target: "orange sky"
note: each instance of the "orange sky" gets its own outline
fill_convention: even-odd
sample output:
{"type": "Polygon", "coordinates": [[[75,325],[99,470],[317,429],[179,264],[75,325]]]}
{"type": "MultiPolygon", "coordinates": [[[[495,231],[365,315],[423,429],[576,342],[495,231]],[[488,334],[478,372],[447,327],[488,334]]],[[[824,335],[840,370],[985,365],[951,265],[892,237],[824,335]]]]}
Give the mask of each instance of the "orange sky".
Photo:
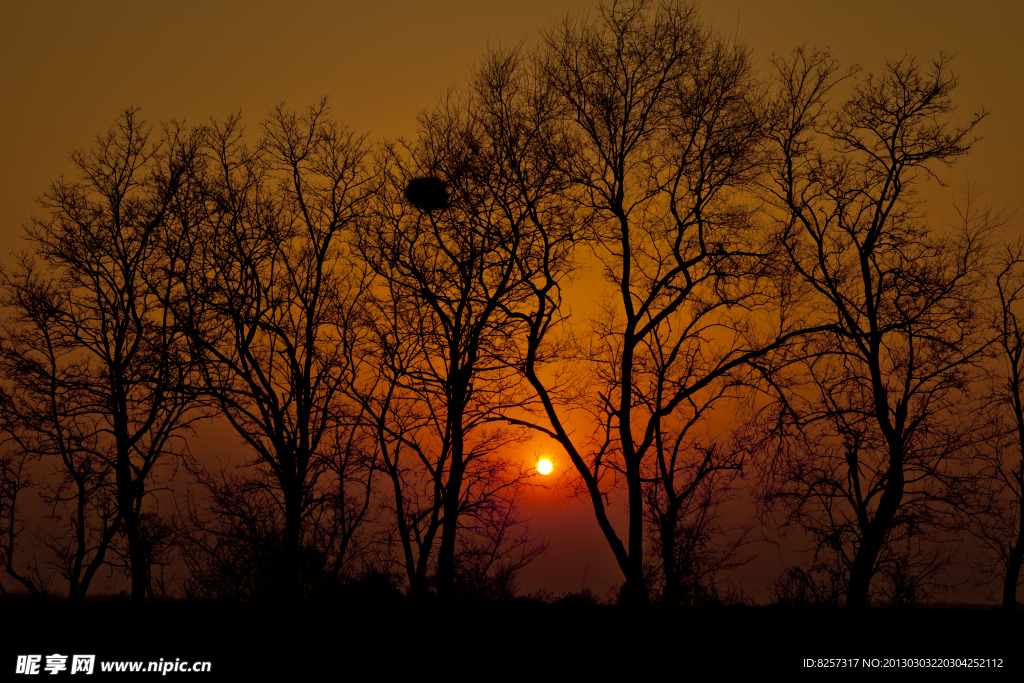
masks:
{"type": "MultiPolygon", "coordinates": [[[[591,10],[592,0],[414,0],[268,2],[264,1],[41,1],[0,3],[0,261],[5,262],[48,182],[69,171],[68,150],[88,146],[97,134],[106,130],[125,106],[137,105],[150,123],[176,118],[195,122],[241,110],[252,129],[277,101],[299,109],[330,93],[336,118],[376,139],[414,135],[416,112],[430,106],[448,87],[464,83],[471,67],[489,42],[509,44],[536,39],[537,33],[570,13],[591,10]]],[[[846,64],[857,62],[871,72],[909,52],[925,60],[943,50],[957,55],[952,65],[963,83],[956,96],[963,122],[983,105],[993,112],[980,128],[984,137],[968,160],[944,176],[950,182],[949,199],[969,179],[985,191],[984,200],[998,207],[1017,208],[1024,196],[1024,4],[1008,0],[978,0],[974,2],[876,0],[830,3],[819,0],[722,0],[703,2],[703,14],[724,32],[744,37],[754,49],[756,62],[765,65],[769,55],[803,44],[827,47],[846,64]]],[[[586,574],[586,585],[600,594],[622,579],[585,503],[546,504],[528,508],[537,531],[552,541],[548,552],[524,577],[524,590],[578,591],[586,574]]],[[[782,562],[773,549],[755,572],[777,574],[782,562]]]]}

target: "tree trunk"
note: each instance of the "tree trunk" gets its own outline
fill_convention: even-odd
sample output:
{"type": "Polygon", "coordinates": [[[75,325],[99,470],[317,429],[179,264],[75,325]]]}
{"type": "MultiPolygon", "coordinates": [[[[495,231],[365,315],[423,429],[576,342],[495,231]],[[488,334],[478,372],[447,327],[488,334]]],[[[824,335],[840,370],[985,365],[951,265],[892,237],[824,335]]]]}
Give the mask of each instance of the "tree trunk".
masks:
{"type": "Polygon", "coordinates": [[[1014,611],[1016,607],[1016,596],[1020,573],[1024,559],[1024,522],[1019,525],[1016,542],[1010,549],[1007,565],[1003,594],[1002,606],[1004,610],[1014,611]]]}
{"type": "Polygon", "coordinates": [[[450,467],[448,481],[444,491],[443,508],[442,535],[439,551],[437,582],[438,593],[442,600],[450,601],[454,598],[455,580],[455,555],[458,526],[458,518],[461,494],[461,488],[464,472],[464,448],[463,429],[461,412],[465,391],[456,389],[453,393],[453,400],[459,412],[452,419],[450,467]]]}
{"type": "Polygon", "coordinates": [[[624,568],[625,580],[620,596],[620,601],[628,605],[645,605],[650,603],[644,575],[643,562],[643,502],[641,476],[638,462],[627,462],[627,483],[629,498],[629,536],[628,541],[629,551],[627,567],[624,568]]]}
{"type": "Polygon", "coordinates": [[[886,534],[891,527],[902,500],[904,484],[904,477],[902,469],[902,454],[896,457],[891,457],[888,480],[875,516],[862,532],[862,539],[855,556],[847,589],[847,607],[851,609],[865,609],[870,607],[869,590],[878,555],[884,543],[886,534]]]}
{"type": "Polygon", "coordinates": [[[659,531],[661,536],[662,552],[662,570],[664,585],[662,599],[663,603],[671,607],[677,607],[680,602],[678,573],[675,563],[674,549],[675,539],[676,513],[674,506],[670,505],[662,518],[659,531]]]}
{"type": "MultiPolygon", "coordinates": [[[[869,594],[870,582],[873,577],[875,562],[882,545],[882,538],[876,538],[877,534],[872,530],[863,537],[857,550],[851,570],[849,582],[847,588],[847,599],[846,606],[851,609],[866,609],[870,607],[869,594]]],[[[876,528],[880,525],[872,525],[876,528]]],[[[886,527],[880,527],[883,531],[886,527]]]]}
{"type": "MultiPolygon", "coordinates": [[[[135,482],[132,473],[128,432],[128,421],[125,409],[126,401],[123,392],[116,388],[113,392],[113,417],[117,454],[115,472],[118,506],[128,544],[129,571],[131,579],[131,603],[138,604],[145,602],[148,569],[145,551],[140,533],[138,516],[136,510],[135,482]]],[[[115,377],[115,387],[121,386],[115,377]]]]}
{"type": "Polygon", "coordinates": [[[297,486],[291,485],[285,493],[285,525],[278,580],[276,591],[283,602],[296,603],[301,602],[303,594],[299,568],[299,557],[301,514],[301,494],[295,490],[297,486]]]}

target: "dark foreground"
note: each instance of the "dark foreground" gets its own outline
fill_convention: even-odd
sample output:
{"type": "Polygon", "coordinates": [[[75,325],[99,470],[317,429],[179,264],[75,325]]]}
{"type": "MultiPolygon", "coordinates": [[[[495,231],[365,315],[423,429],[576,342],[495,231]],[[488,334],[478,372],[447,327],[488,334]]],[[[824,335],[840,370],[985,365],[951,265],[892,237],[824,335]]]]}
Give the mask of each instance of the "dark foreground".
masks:
{"type": "Polygon", "coordinates": [[[197,680],[438,680],[577,679],[583,674],[602,681],[621,671],[629,679],[677,681],[751,673],[833,679],[833,668],[848,668],[872,678],[884,669],[915,668],[915,672],[887,672],[918,677],[940,677],[939,668],[955,668],[954,674],[976,680],[1019,676],[1024,669],[1024,613],[961,609],[875,610],[862,614],[815,608],[747,607],[631,610],[612,606],[515,603],[447,608],[390,601],[377,604],[304,606],[299,608],[161,604],[135,609],[123,603],[95,603],[77,607],[60,604],[0,606],[5,632],[0,650],[0,680],[79,679],[155,680],[164,677],[197,680]],[[102,662],[155,662],[168,672],[103,673],[102,662]],[[92,678],[70,673],[72,655],[97,655],[92,678]],[[18,675],[19,656],[41,655],[38,676],[18,675]],[[67,669],[50,676],[44,669],[49,655],[67,655],[67,669]],[[210,672],[174,671],[181,663],[210,662],[210,672]]]}

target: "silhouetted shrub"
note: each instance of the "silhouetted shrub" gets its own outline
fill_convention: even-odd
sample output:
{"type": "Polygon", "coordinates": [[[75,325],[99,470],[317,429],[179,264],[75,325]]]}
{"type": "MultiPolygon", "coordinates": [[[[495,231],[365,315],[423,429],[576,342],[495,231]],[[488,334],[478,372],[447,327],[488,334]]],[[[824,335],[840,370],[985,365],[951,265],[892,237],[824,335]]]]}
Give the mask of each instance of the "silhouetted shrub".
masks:
{"type": "Polygon", "coordinates": [[[580,607],[588,607],[602,604],[600,599],[588,588],[583,588],[580,592],[566,594],[554,601],[554,605],[562,607],[567,607],[571,608],[580,607]]]}
{"type": "Polygon", "coordinates": [[[378,606],[398,603],[402,600],[403,596],[400,586],[400,575],[376,569],[368,569],[356,578],[345,580],[340,580],[311,596],[314,602],[322,602],[333,601],[345,604],[370,605],[378,606]]]}
{"type": "Polygon", "coordinates": [[[880,582],[881,592],[890,608],[904,608],[919,607],[922,603],[927,594],[924,585],[926,576],[916,573],[906,557],[899,557],[881,568],[880,574],[884,580],[880,582]]]}
{"type": "Polygon", "coordinates": [[[775,604],[793,606],[825,606],[836,607],[842,605],[843,593],[842,589],[846,581],[845,577],[827,569],[816,566],[807,571],[799,567],[792,567],[775,582],[772,590],[775,596],[775,604]]]}

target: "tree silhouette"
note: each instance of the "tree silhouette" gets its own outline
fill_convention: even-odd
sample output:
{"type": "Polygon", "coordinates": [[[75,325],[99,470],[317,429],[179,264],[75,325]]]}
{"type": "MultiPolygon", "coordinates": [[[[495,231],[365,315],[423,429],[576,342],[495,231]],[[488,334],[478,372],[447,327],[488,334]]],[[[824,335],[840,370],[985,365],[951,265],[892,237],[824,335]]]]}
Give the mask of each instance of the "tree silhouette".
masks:
{"type": "MultiPolygon", "coordinates": [[[[181,432],[188,424],[190,361],[179,325],[160,302],[173,284],[162,243],[174,219],[173,211],[198,150],[198,134],[175,124],[165,125],[156,137],[133,109],[126,109],[110,132],[99,137],[92,149],[71,154],[80,180],[54,182],[40,202],[48,214],[26,226],[26,240],[35,255],[21,258],[15,271],[5,278],[6,301],[14,307],[15,317],[9,319],[4,365],[20,383],[35,381],[38,388],[18,398],[22,447],[61,459],[60,475],[67,478],[77,510],[73,518],[75,542],[59,549],[70,554],[66,569],[74,597],[80,598],[115,528],[125,536],[133,602],[143,601],[148,583],[148,564],[140,526],[151,474],[164,455],[181,449],[181,432]],[[116,499],[116,516],[103,501],[109,476],[116,499]],[[98,547],[83,577],[83,571],[92,533],[99,535],[98,547]],[[100,524],[97,530],[87,531],[88,524],[100,524]]],[[[64,501],[64,488],[57,486],[53,501],[64,501]]]]}
{"type": "MultiPolygon", "coordinates": [[[[205,144],[201,202],[178,247],[190,265],[171,301],[176,316],[183,321],[200,364],[207,394],[256,457],[250,464],[252,484],[224,478],[220,483],[242,487],[235,491],[212,492],[224,500],[250,489],[270,496],[281,513],[280,557],[272,592],[287,601],[301,598],[300,549],[324,528],[312,523],[317,519],[341,532],[332,538],[338,558],[349,559],[349,545],[368,510],[372,488],[371,471],[344,429],[350,423],[340,389],[353,369],[345,349],[352,344],[357,303],[366,280],[346,251],[346,236],[363,217],[374,186],[363,139],[331,120],[326,99],[298,114],[278,106],[263,125],[263,136],[255,148],[246,146],[238,116],[211,125],[205,144]]],[[[204,478],[211,487],[218,485],[213,477],[204,478]]]]}
{"type": "MultiPolygon", "coordinates": [[[[1024,562],[1024,485],[1024,350],[1024,241],[1019,239],[1014,243],[1005,245],[997,260],[995,283],[997,297],[994,321],[996,362],[991,404],[1000,419],[1001,428],[992,440],[992,458],[988,489],[983,492],[987,508],[984,514],[972,516],[974,532],[995,552],[994,567],[983,561],[983,570],[1002,582],[1002,607],[1007,610],[1016,610],[1017,594],[1021,580],[1021,567],[1024,562]]],[[[989,223],[1002,223],[1005,217],[988,211],[978,212],[969,204],[964,211],[968,218],[989,223]]]]}
{"type": "Polygon", "coordinates": [[[984,113],[960,127],[948,123],[956,81],[944,56],[925,66],[912,57],[888,63],[884,73],[857,81],[845,103],[829,109],[826,96],[843,75],[829,54],[797,49],[788,60],[778,60],[778,105],[769,191],[784,231],[784,247],[809,293],[806,305],[814,322],[833,325],[832,332],[816,337],[787,375],[790,386],[778,382],[777,438],[763,484],[767,502],[814,536],[820,549],[836,556],[835,570],[845,575],[846,605],[867,607],[875,575],[888,574],[889,599],[898,602],[919,589],[920,574],[934,568],[942,556],[921,551],[952,510],[948,505],[962,500],[973,471],[967,459],[979,437],[978,424],[963,407],[972,401],[972,385],[987,342],[978,299],[984,286],[987,224],[970,221],[946,232],[929,226],[913,193],[938,164],[950,164],[971,149],[972,132],[984,113]]]}
{"type": "MultiPolygon", "coordinates": [[[[59,290],[53,280],[23,262],[23,278],[4,282],[7,308],[10,312],[0,353],[0,367],[7,384],[0,391],[3,432],[9,449],[4,462],[5,498],[8,502],[8,565],[13,562],[16,534],[14,529],[18,494],[30,484],[27,475],[31,462],[53,471],[43,496],[59,526],[53,531],[38,529],[37,536],[55,552],[58,571],[69,582],[68,601],[79,602],[85,595],[94,574],[107,560],[107,553],[120,527],[121,517],[116,501],[112,469],[104,454],[108,444],[101,434],[104,418],[94,411],[84,383],[80,349],[62,339],[54,322],[59,290]]],[[[34,595],[39,591],[9,566],[8,571],[34,595]]]]}
{"type": "Polygon", "coordinates": [[[373,355],[381,365],[368,370],[361,394],[378,447],[381,465],[389,477],[404,566],[414,595],[423,592],[435,537],[440,535],[436,558],[438,592],[446,599],[473,573],[475,584],[493,570],[507,578],[538,554],[513,513],[525,472],[501,453],[524,438],[521,429],[500,425],[506,412],[516,410],[524,401],[515,366],[521,356],[517,340],[524,328],[521,307],[531,291],[529,280],[543,264],[541,236],[534,224],[529,197],[523,195],[511,164],[527,165],[531,160],[512,153],[529,150],[508,145],[538,145],[531,121],[513,120],[495,108],[487,78],[496,70],[508,75],[518,57],[510,53],[487,63],[468,95],[454,96],[420,118],[421,136],[413,146],[388,148],[386,156],[389,178],[377,223],[363,234],[361,249],[377,276],[377,295],[372,299],[373,355]]]}
{"type": "Polygon", "coordinates": [[[557,164],[573,185],[567,200],[589,208],[593,250],[610,291],[587,344],[578,352],[584,372],[573,385],[590,389],[571,398],[560,394],[556,378],[542,374],[541,360],[560,303],[550,290],[538,289],[531,321],[527,378],[540,397],[549,426],[544,429],[566,449],[582,479],[602,529],[626,579],[622,597],[631,603],[648,601],[644,572],[644,514],[654,515],[668,600],[676,601],[676,549],[689,528],[683,514],[689,495],[741,463],[740,453],[706,433],[712,404],[736,396],[746,362],[805,332],[791,327],[785,318],[756,317],[785,300],[784,277],[776,272],[772,235],[758,228],[738,194],[756,178],[762,158],[763,124],[761,92],[743,47],[718,38],[698,20],[693,4],[634,2],[603,6],[596,22],[568,20],[547,38],[540,71],[557,96],[567,142],[557,164]],[[627,492],[628,520],[625,544],[608,519],[605,495],[620,482],[627,492]],[[599,435],[593,443],[572,434],[573,411],[580,407],[589,412],[599,435]]]}
{"type": "Polygon", "coordinates": [[[507,430],[487,430],[487,415],[475,414],[472,405],[462,422],[464,444],[462,481],[457,510],[457,537],[451,560],[450,582],[443,584],[437,576],[439,534],[446,514],[444,493],[450,482],[450,438],[446,439],[445,398],[423,377],[428,359],[419,343],[424,333],[423,320],[396,313],[409,307],[405,296],[384,299],[372,304],[372,335],[357,351],[362,356],[361,371],[350,391],[363,406],[363,427],[375,442],[375,462],[389,482],[389,493],[381,503],[389,509],[394,530],[387,537],[399,547],[400,564],[408,582],[410,596],[417,599],[427,594],[433,579],[444,598],[463,597],[486,598],[503,583],[513,581],[517,571],[541,551],[516,515],[516,506],[525,473],[500,452],[520,442],[521,434],[507,430]]]}
{"type": "MultiPolygon", "coordinates": [[[[20,537],[25,529],[25,524],[19,513],[20,507],[19,500],[34,484],[28,471],[32,460],[23,453],[6,453],[0,456],[0,539],[0,564],[7,575],[28,592],[31,597],[37,600],[41,598],[40,581],[31,577],[32,567],[27,572],[19,567],[18,555],[22,552],[20,537]]],[[[0,594],[6,600],[10,600],[11,595],[4,583],[0,581],[0,594]]],[[[34,568],[38,576],[38,562],[34,568]]]]}
{"type": "MultiPolygon", "coordinates": [[[[786,570],[773,587],[778,603],[858,607],[918,604],[960,551],[958,533],[970,530],[986,547],[974,564],[1015,610],[1024,562],[1024,309],[1024,241],[994,252],[991,240],[1006,216],[978,209],[972,187],[957,225],[940,227],[927,216],[921,193],[942,182],[937,173],[971,151],[984,110],[958,125],[953,118],[957,80],[945,55],[926,63],[907,56],[869,77],[844,69],[826,52],[797,48],[762,78],[747,47],[700,20],[695,0],[607,0],[589,16],[569,17],[531,47],[490,49],[468,79],[419,116],[414,138],[373,145],[335,120],[325,98],[298,112],[279,104],[248,138],[239,114],[195,128],[172,122],[150,129],[130,107],[90,147],[72,154],[75,177],[51,183],[17,253],[0,274],[0,596],[41,600],[64,578],[70,603],[93,598],[100,574],[124,571],[135,603],[165,599],[176,589],[166,578],[179,557],[189,573],[179,585],[189,601],[316,603],[365,591],[393,599],[404,581],[413,600],[505,599],[515,595],[517,575],[544,550],[522,516],[523,495],[536,480],[521,451],[532,433],[557,443],[572,464],[559,484],[586,499],[622,574],[621,604],[705,605],[721,603],[724,573],[746,562],[753,522],[727,515],[746,481],[763,514],[810,539],[813,560],[786,570]],[[228,431],[239,451],[192,457],[192,429],[201,419],[228,431]],[[170,495],[179,506],[174,520],[163,506],[170,495]]],[[[562,605],[596,603],[587,590],[562,605]]]]}

